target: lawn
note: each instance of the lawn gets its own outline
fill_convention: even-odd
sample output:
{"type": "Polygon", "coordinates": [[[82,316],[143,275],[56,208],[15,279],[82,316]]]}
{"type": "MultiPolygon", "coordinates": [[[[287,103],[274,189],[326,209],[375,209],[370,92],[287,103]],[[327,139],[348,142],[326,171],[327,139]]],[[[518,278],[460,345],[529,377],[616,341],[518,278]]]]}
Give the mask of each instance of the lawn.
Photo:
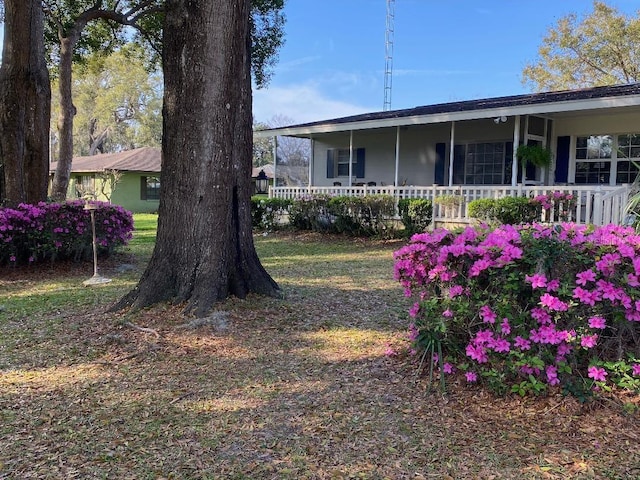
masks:
{"type": "Polygon", "coordinates": [[[544,398],[497,397],[453,379],[446,395],[428,389],[425,378],[416,376],[416,364],[409,358],[387,358],[384,353],[389,342],[396,344],[406,327],[408,302],[392,277],[394,252],[402,243],[319,236],[315,234],[273,234],[254,237],[261,261],[284,291],[283,301],[253,296],[245,300],[231,299],[218,305],[210,317],[198,321],[182,315],[180,306],[161,305],[135,313],[105,313],[108,306],[134,286],[150,256],[155,236],[155,216],[136,216],[136,235],[131,244],[108,259],[99,259],[100,274],[113,279],[109,284],[88,288],[81,285],[93,272],[91,263],[36,266],[0,270],[0,479],[64,478],[151,479],[489,479],[640,478],[639,425],[638,398],[610,399],[581,404],[571,398],[554,395],[544,398]]]}

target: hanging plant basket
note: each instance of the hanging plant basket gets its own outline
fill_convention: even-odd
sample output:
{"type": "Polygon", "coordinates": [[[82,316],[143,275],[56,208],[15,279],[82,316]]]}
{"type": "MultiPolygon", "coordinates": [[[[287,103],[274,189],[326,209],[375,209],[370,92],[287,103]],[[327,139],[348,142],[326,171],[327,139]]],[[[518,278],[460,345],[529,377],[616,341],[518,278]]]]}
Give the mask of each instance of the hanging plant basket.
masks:
{"type": "Polygon", "coordinates": [[[552,155],[549,149],[536,145],[520,145],[515,152],[524,169],[528,163],[529,163],[537,167],[548,167],[551,165],[552,155]]]}

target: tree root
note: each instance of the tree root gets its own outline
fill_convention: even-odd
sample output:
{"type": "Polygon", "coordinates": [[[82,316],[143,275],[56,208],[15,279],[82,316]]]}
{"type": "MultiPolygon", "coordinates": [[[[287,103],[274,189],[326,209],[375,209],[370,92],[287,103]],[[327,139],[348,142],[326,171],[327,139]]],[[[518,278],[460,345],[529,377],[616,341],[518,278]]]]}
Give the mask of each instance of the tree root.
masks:
{"type": "Polygon", "coordinates": [[[161,337],[160,333],[156,330],[151,328],[143,327],[137,325],[131,322],[126,321],[128,322],[124,322],[124,325],[131,328],[145,333],[149,333],[154,334],[157,338],[161,338],[161,337]]]}

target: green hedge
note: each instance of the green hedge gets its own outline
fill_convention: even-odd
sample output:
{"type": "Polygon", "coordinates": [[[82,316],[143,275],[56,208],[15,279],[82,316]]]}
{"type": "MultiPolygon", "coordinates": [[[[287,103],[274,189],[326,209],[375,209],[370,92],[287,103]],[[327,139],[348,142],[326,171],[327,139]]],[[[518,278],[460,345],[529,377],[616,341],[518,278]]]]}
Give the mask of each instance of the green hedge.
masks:
{"type": "Polygon", "coordinates": [[[286,226],[286,218],[289,213],[293,201],[288,199],[273,198],[269,198],[261,196],[255,196],[251,198],[251,205],[252,227],[255,229],[264,231],[273,230],[286,226]]]}
{"type": "Polygon", "coordinates": [[[322,195],[306,195],[293,201],[289,210],[289,225],[295,229],[330,233],[340,233],[355,236],[389,236],[394,234],[393,222],[395,205],[394,198],[388,195],[373,195],[362,197],[336,196],[322,195]]]}
{"type": "Polygon", "coordinates": [[[431,224],[433,216],[433,205],[431,200],[423,199],[401,199],[398,203],[398,208],[401,219],[404,226],[404,230],[407,235],[412,235],[415,233],[420,233],[425,231],[427,227],[431,224]]]}
{"type": "Polygon", "coordinates": [[[498,199],[480,199],[470,202],[468,206],[468,213],[470,217],[491,223],[492,222],[514,225],[534,222],[540,218],[540,204],[527,197],[505,197],[498,199]]]}

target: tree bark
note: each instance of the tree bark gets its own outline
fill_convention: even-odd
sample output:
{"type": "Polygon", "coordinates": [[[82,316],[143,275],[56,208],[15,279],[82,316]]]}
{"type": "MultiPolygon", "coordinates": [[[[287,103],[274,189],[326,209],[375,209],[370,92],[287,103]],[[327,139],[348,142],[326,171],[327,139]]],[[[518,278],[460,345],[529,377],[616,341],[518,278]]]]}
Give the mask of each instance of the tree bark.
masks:
{"type": "Polygon", "coordinates": [[[0,202],[10,205],[15,205],[22,202],[36,203],[47,199],[49,167],[49,134],[51,94],[49,76],[45,60],[42,4],[40,0],[5,0],[4,48],[0,70],[0,165],[3,171],[3,186],[0,190],[0,202]]]}
{"type": "Polygon", "coordinates": [[[72,97],[72,63],[74,47],[78,40],[84,24],[76,25],[68,36],[60,38],[59,81],[59,113],[57,121],[57,126],[59,134],[59,149],[57,166],[52,186],[51,196],[54,201],[61,202],[67,198],[67,191],[71,173],[73,153],[73,121],[76,111],[72,97]]]}
{"type": "Polygon", "coordinates": [[[121,300],[113,309],[129,306],[140,308],[162,301],[186,302],[185,311],[204,317],[216,302],[232,295],[243,298],[250,293],[279,296],[279,288],[262,266],[256,253],[253,241],[250,212],[252,140],[251,129],[252,122],[249,20],[250,0],[213,0],[205,2],[188,2],[184,0],[168,0],[166,6],[163,59],[165,83],[163,115],[162,172],[157,241],[151,260],[137,287],[121,300]]]}

